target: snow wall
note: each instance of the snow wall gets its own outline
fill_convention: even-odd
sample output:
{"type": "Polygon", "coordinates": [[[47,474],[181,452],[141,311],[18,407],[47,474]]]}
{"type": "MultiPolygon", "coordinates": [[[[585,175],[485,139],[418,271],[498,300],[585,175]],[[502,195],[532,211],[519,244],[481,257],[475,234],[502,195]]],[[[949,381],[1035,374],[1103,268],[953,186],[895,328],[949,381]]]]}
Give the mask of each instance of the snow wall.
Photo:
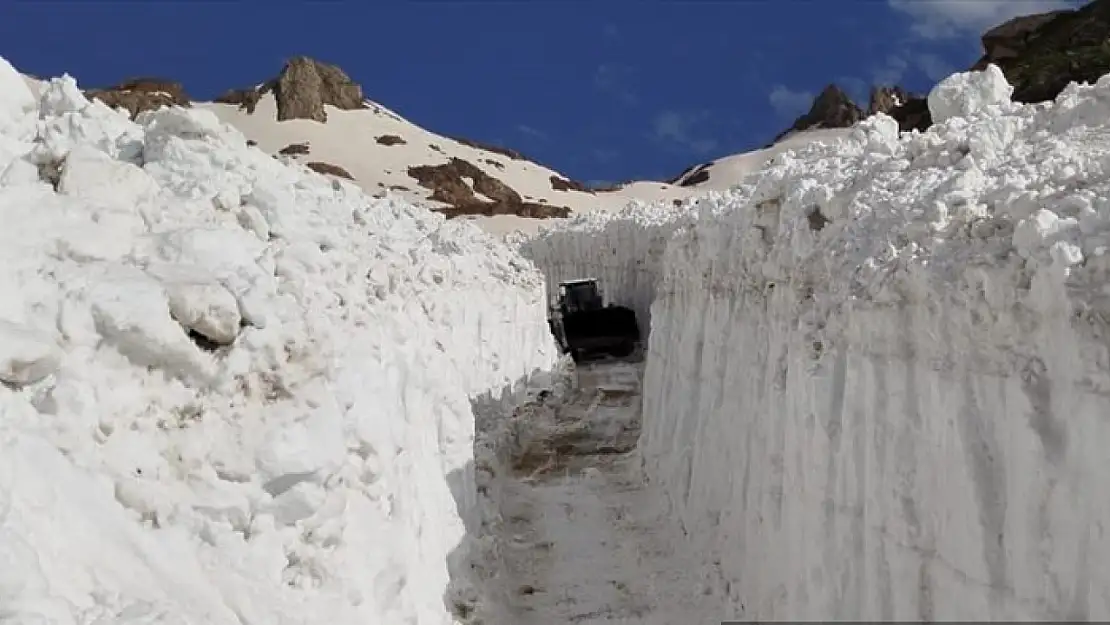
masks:
{"type": "Polygon", "coordinates": [[[585,213],[555,228],[543,229],[537,236],[520,241],[519,252],[536,265],[544,275],[549,304],[557,300],[559,282],[582,278],[596,278],[606,302],[629,307],[635,311],[643,333],[647,334],[650,327],[651,307],[661,272],[661,262],[668,238],[681,225],[689,222],[688,207],[656,206],[634,202],[622,211],[614,213],[585,213]]]}
{"type": "Polygon", "coordinates": [[[604,218],[537,239],[529,255],[542,260],[556,253],[533,249],[546,243],[572,261],[546,266],[547,276],[598,271],[637,303],[653,291],[641,450],[646,477],[667,496],[692,550],[717,569],[706,582],[706,601],[720,602],[722,617],[765,620],[891,619],[914,620],[1104,620],[1110,617],[1110,500],[1104,493],[1110,476],[1110,254],[1110,77],[1091,87],[1071,87],[1047,108],[1009,104],[1009,87],[994,67],[946,79],[929,97],[937,125],[927,133],[898,136],[896,122],[882,115],[866,120],[846,139],[781,155],[737,190],[689,207],[689,221],[666,236],[662,261],[651,260],[631,285],[608,274],[641,261],[623,255],[655,246],[667,228],[642,221],[604,218]]]}
{"type": "Polygon", "coordinates": [[[472,227],[398,202],[372,200],[352,185],[273,159],[204,110],[164,109],[131,120],[83,96],[69,76],[45,83],[35,96],[6,61],[0,60],[0,451],[0,618],[21,623],[301,624],[448,623],[448,555],[459,549],[473,497],[473,400],[487,402],[537,370],[554,367],[558,355],[547,328],[542,276],[508,248],[472,227]]]}

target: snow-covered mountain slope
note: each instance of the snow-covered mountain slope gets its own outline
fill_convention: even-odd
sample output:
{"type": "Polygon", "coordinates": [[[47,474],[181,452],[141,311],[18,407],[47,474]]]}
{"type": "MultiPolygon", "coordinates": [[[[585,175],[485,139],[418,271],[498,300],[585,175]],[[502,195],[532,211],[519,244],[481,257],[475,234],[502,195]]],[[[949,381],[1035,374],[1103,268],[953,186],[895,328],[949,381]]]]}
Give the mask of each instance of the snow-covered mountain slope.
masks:
{"type": "Polygon", "coordinates": [[[462,543],[466,493],[473,491],[471,398],[500,391],[555,360],[540,275],[502,244],[474,227],[392,199],[374,200],[353,185],[277,161],[204,109],[162,108],[134,120],[84,96],[68,76],[41,85],[37,97],[7,62],[0,59],[0,455],[0,621],[67,625],[278,625],[452,622],[446,600],[450,555],[462,543]]]}
{"type": "Polygon", "coordinates": [[[1110,260],[1110,75],[1091,86],[1070,86],[1050,104],[1015,105],[1000,70],[952,75],[928,99],[935,124],[923,134],[902,134],[889,116],[873,116],[832,144],[816,143],[768,164],[735,191],[712,193],[689,208],[642,207],[621,215],[591,215],[540,235],[521,248],[552,278],[598,274],[615,301],[650,304],[651,320],[640,449],[650,483],[663,489],[687,537],[677,549],[712,567],[700,578],[703,602],[716,606],[721,620],[890,620],[1101,621],[1110,617],[1110,502],[1103,494],[1110,469],[1110,346],[1110,260]]]}
{"type": "Polygon", "coordinates": [[[389,196],[430,206],[449,215],[474,220],[485,229],[500,232],[536,229],[545,219],[598,210],[617,210],[632,200],[678,199],[690,193],[663,183],[639,183],[611,191],[591,191],[553,170],[529,160],[515,151],[442,136],[414,124],[384,106],[364,98],[360,89],[339,68],[301,56],[291,59],[276,78],[249,89],[231,91],[216,102],[191,102],[179,84],[155,79],[138,79],[88,94],[129,110],[133,115],[144,109],[179,103],[210,111],[245,134],[247,139],[269,153],[341,177],[348,177],[375,197],[389,196]]]}
{"type": "Polygon", "coordinates": [[[634,202],[681,202],[706,190],[724,190],[740,182],[777,153],[841,135],[843,130],[798,132],[768,149],[732,155],[692,168],[673,183],[635,180],[607,190],[590,190],[556,171],[532,161],[512,150],[448,137],[427,130],[382,105],[364,98],[360,89],[339,68],[304,57],[294,57],[277,77],[252,88],[230,91],[215,102],[190,102],[181,85],[157,79],[136,79],[115,87],[91,91],[89,96],[102,98],[112,105],[128,107],[133,114],[147,108],[183,103],[210,111],[245,134],[249,141],[271,154],[340,177],[347,177],[375,197],[391,196],[430,207],[452,217],[474,221],[485,230],[502,234],[514,231],[532,233],[556,219],[592,212],[614,212],[634,202]]]}
{"type": "MultiPolygon", "coordinates": [[[[434,206],[449,207],[449,203],[432,200],[435,189],[425,188],[411,170],[418,167],[440,168],[440,179],[429,183],[441,188],[459,179],[478,201],[493,204],[492,198],[482,193],[482,185],[509,187],[536,212],[549,211],[553,217],[589,211],[619,209],[633,199],[654,199],[683,197],[689,194],[664,183],[646,183],[609,192],[578,191],[562,174],[531,161],[476,147],[430,132],[375,103],[370,103],[367,109],[346,111],[329,107],[327,122],[299,119],[277,122],[276,101],[272,94],[261,96],[254,113],[249,114],[232,104],[200,103],[194,105],[213,112],[224,121],[234,125],[266,151],[276,153],[293,144],[308,143],[308,153],[293,158],[302,162],[321,161],[337,165],[350,173],[355,182],[368,192],[383,197],[389,192],[405,200],[427,202],[434,206]],[[465,163],[454,168],[450,164],[455,158],[465,163]],[[482,175],[496,182],[482,181],[482,175]]],[[[540,219],[529,219],[522,215],[475,216],[481,226],[499,231],[516,229],[531,230],[540,225],[540,219]]]]}
{"type": "Polygon", "coordinates": [[[706,191],[725,191],[737,185],[744,183],[747,178],[758,172],[771,160],[787,151],[800,149],[812,143],[818,142],[831,143],[850,134],[851,128],[832,128],[830,129],[815,129],[792,133],[769,147],[749,152],[734,154],[691,167],[675,180],[673,184],[691,191],[691,195],[706,191]]]}

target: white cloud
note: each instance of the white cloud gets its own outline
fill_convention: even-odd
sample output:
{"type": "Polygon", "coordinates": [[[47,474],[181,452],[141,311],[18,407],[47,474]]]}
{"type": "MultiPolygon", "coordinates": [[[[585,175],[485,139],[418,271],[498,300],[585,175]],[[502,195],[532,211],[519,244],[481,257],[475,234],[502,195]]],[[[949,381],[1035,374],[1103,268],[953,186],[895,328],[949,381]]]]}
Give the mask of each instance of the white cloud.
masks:
{"type": "Polygon", "coordinates": [[[981,33],[1014,17],[1035,14],[1059,9],[1074,8],[1082,3],[1076,0],[887,0],[891,7],[914,18],[913,30],[919,36],[929,39],[940,39],[981,33]]]}
{"type": "Polygon", "coordinates": [[[703,154],[712,150],[718,145],[716,139],[695,136],[695,126],[706,117],[706,113],[685,113],[677,111],[662,111],[656,117],[653,123],[654,137],[658,140],[674,144],[697,154],[703,154]]]}
{"type": "Polygon", "coordinates": [[[793,90],[781,84],[776,84],[768,95],[768,100],[778,116],[792,118],[804,114],[811,106],[815,96],[812,92],[793,90]]]}

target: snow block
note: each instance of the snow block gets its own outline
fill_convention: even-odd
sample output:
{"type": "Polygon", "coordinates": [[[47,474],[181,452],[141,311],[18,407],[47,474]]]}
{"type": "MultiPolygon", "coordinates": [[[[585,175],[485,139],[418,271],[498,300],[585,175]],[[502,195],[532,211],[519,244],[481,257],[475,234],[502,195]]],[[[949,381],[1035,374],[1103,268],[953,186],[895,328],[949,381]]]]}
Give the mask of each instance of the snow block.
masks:
{"type": "Polygon", "coordinates": [[[1009,84],[1000,68],[992,63],[981,71],[972,71],[953,74],[939,82],[930,92],[927,98],[927,102],[933,121],[938,124],[954,117],[968,117],[991,106],[1009,102],[1014,88],[1009,84]]]}
{"type": "Polygon", "coordinates": [[[10,385],[21,386],[37,382],[54,373],[60,365],[61,351],[56,342],[44,332],[23,325],[0,319],[0,381],[10,385]]]}

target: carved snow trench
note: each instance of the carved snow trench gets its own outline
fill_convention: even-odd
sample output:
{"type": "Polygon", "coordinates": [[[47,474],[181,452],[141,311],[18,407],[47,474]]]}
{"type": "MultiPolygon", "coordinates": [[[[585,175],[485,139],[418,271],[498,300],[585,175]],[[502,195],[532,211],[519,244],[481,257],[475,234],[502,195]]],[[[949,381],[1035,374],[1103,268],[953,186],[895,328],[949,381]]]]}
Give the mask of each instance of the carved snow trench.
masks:
{"type": "Polygon", "coordinates": [[[562,398],[547,397],[517,409],[516,434],[510,459],[511,477],[504,482],[499,499],[503,524],[500,529],[501,578],[510,586],[499,593],[507,599],[493,625],[535,625],[611,623],[659,624],[720,622],[698,618],[699,597],[704,600],[697,573],[705,567],[683,562],[671,546],[676,544],[673,526],[665,522],[665,504],[639,476],[639,460],[635,452],[640,426],[642,361],[593,364],[579,369],[572,389],[562,398]]]}

